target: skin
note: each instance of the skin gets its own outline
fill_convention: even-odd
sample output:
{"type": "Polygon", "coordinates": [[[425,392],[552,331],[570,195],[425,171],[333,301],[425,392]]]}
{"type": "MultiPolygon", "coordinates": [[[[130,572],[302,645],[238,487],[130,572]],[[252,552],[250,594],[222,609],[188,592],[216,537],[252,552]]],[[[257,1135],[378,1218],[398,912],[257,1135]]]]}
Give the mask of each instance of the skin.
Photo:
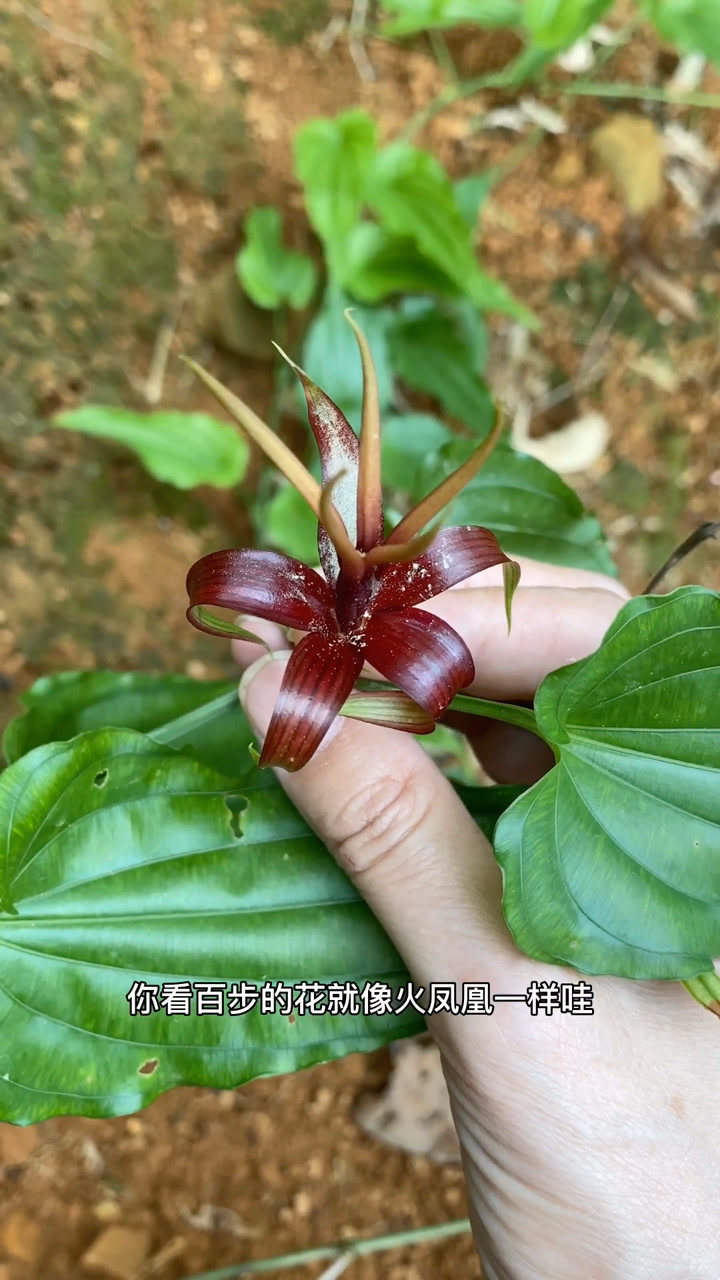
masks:
{"type": "MultiPolygon", "coordinates": [[[[678,983],[642,982],[593,977],[594,1016],[532,1015],[524,1004],[497,1005],[492,1017],[437,1015],[428,1022],[440,1050],[463,1155],[475,1241],[487,1280],[718,1280],[720,1271],[718,1131],[720,1127],[720,1059],[717,1022],[678,983]]],[[[531,980],[577,981],[574,971],[529,960],[515,948],[501,914],[501,875],[488,844],[436,766],[412,736],[339,717],[313,760],[297,774],[278,771],[279,781],[354,882],[393,939],[415,981],[489,982],[492,992],[524,992],[531,980]]],[[[618,583],[599,575],[527,561],[515,600],[511,636],[506,634],[499,574],[491,569],[424,606],[452,623],[472,650],[478,676],[468,692],[501,700],[528,701],[547,672],[593,652],[628,594],[618,583]]],[[[482,721],[472,739],[488,771],[500,781],[533,780],[550,765],[531,734],[482,721]]],[[[246,670],[239,696],[261,740],[272,711],[287,655],[256,661],[258,648],[238,643],[235,655],[246,670]]],[[[252,622],[273,649],[287,650],[287,639],[278,628],[252,622]]]]}

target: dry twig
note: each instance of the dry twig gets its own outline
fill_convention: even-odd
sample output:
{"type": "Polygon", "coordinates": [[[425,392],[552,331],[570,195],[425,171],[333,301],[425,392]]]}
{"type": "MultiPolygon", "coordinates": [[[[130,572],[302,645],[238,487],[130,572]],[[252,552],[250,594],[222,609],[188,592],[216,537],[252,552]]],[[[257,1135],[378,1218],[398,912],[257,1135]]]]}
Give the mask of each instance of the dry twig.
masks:
{"type": "Polygon", "coordinates": [[[115,55],[112,49],[106,44],[91,37],[86,37],[78,35],[45,16],[39,9],[23,0],[19,0],[19,6],[20,10],[28,20],[38,26],[57,39],[92,52],[108,60],[115,60],[115,55]]]}

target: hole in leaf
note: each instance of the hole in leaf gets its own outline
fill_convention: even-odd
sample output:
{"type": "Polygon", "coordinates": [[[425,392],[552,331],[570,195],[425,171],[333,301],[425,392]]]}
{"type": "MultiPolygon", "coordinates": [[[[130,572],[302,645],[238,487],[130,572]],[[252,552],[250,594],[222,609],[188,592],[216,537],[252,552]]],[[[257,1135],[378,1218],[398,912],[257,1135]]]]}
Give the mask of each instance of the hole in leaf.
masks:
{"type": "Polygon", "coordinates": [[[152,1075],[156,1070],[158,1066],[158,1059],[153,1058],[147,1061],[138,1068],[138,1073],[147,1076],[152,1075]]]}
{"type": "Polygon", "coordinates": [[[248,801],[246,797],[242,796],[230,796],[226,798],[226,803],[229,813],[229,821],[231,830],[235,838],[239,840],[243,838],[244,834],[242,823],[242,815],[248,806],[248,801]]]}
{"type": "Polygon", "coordinates": [[[96,774],[93,780],[93,785],[96,787],[101,788],[105,786],[107,782],[109,774],[107,769],[103,769],[96,774]]]}

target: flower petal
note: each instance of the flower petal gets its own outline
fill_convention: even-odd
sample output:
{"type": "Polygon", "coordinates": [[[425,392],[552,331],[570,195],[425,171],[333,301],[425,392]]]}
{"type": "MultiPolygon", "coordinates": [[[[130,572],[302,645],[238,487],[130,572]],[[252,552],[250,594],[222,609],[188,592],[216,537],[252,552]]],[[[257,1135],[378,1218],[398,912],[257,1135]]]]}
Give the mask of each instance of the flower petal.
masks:
{"type": "Polygon", "coordinates": [[[290,657],[259,760],[260,767],[275,766],[294,771],[304,766],[313,755],[352,689],[363,667],[363,649],[338,635],[327,636],[312,632],[302,638],[290,657]]]}
{"type": "Polygon", "coordinates": [[[235,420],[249,437],[286,477],[297,491],[308,503],[317,517],[319,513],[320,487],[317,481],[288,447],[248,406],[208,372],[190,358],[181,356],[182,360],[193,370],[218,401],[235,420]]]}
{"type": "MultiPolygon", "coordinates": [[[[340,476],[333,488],[332,500],[342,519],[351,542],[355,547],[357,536],[357,500],[359,457],[359,440],[353,429],[340,409],[279,346],[280,353],[298,376],[305,392],[309,422],[315,438],[320,456],[322,480],[324,487],[340,476]]],[[[321,526],[318,533],[318,549],[323,570],[330,583],[336,582],[339,569],[337,555],[331,541],[321,526]]]]}
{"type": "Polygon", "coordinates": [[[189,620],[200,629],[211,634],[227,635],[227,622],[221,618],[214,620],[202,606],[210,605],[239,611],[304,631],[314,626],[336,631],[332,591],[320,576],[303,563],[277,552],[251,549],[230,549],[209,554],[195,563],[188,573],[187,586],[190,603],[187,615],[189,620]]]}
{"type": "Polygon", "coordinates": [[[365,552],[377,547],[383,538],[383,505],[381,479],[381,448],[379,396],[376,370],[368,342],[360,328],[353,319],[351,311],[347,309],[344,314],[352,328],[360,350],[363,380],[362,417],[359,450],[359,460],[357,494],[357,547],[365,552]]]}
{"type": "Polygon", "coordinates": [[[514,564],[502,550],[495,536],[485,528],[467,525],[447,528],[440,531],[428,550],[414,560],[403,563],[391,563],[383,568],[379,585],[373,598],[373,613],[406,608],[428,600],[476,573],[497,564],[514,564]]]}
{"type": "Polygon", "coordinates": [[[366,660],[387,678],[396,684],[436,720],[444,712],[454,696],[475,678],[474,664],[468,647],[456,631],[441,619],[427,612],[410,608],[394,613],[387,613],[371,618],[366,631],[366,660]]]}
{"type": "Polygon", "coordinates": [[[339,712],[344,716],[369,722],[386,727],[418,734],[430,734],[436,727],[432,717],[411,698],[401,690],[389,689],[374,691],[368,691],[353,689],[339,712]]]}

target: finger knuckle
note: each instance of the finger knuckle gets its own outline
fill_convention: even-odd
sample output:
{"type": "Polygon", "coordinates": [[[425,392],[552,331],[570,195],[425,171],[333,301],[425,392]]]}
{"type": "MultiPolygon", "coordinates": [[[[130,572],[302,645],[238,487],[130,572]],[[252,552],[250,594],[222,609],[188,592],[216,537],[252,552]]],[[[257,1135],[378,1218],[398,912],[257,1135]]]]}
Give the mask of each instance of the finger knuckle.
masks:
{"type": "Polygon", "coordinates": [[[404,853],[416,850],[421,835],[428,822],[430,803],[428,789],[415,771],[388,773],[369,782],[344,802],[338,814],[333,851],[339,862],[354,875],[376,872],[381,863],[396,862],[404,853]]]}

